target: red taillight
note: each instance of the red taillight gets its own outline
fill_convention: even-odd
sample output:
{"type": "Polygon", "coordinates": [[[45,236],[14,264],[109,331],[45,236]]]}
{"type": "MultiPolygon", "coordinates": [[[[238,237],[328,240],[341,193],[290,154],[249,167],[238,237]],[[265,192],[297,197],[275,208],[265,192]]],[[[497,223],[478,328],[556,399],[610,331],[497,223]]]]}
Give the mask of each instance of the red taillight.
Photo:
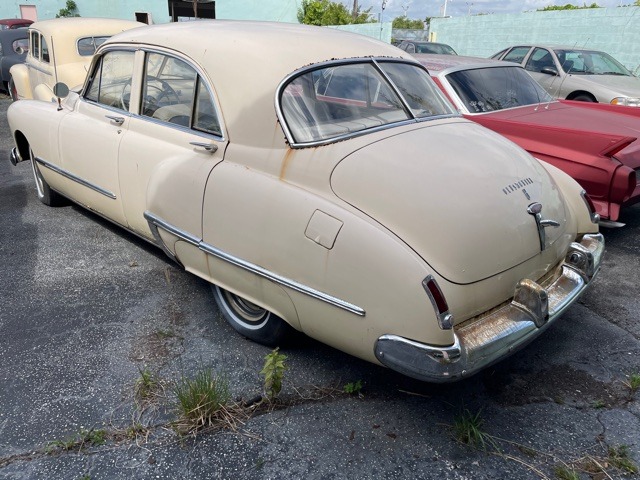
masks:
{"type": "Polygon", "coordinates": [[[453,328],[453,315],[449,313],[449,308],[443,293],[432,275],[428,275],[422,282],[423,288],[428,295],[436,314],[437,319],[440,327],[445,330],[449,330],[453,328]]]}
{"type": "Polygon", "coordinates": [[[592,223],[598,223],[600,219],[600,215],[596,213],[595,205],[591,199],[588,195],[585,190],[581,190],[581,196],[587,207],[592,223]]]}

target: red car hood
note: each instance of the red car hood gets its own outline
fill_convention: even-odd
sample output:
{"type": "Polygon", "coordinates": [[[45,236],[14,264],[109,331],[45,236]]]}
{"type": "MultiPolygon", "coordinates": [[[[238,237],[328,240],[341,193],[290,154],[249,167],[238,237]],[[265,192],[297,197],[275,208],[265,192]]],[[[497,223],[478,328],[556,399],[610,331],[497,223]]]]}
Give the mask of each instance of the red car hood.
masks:
{"type": "Polygon", "coordinates": [[[560,101],[540,105],[515,108],[477,115],[466,115],[466,117],[508,137],[530,152],[554,156],[565,156],[562,152],[566,150],[592,155],[613,156],[624,164],[634,169],[640,167],[640,108],[603,105],[583,102],[560,101]]]}

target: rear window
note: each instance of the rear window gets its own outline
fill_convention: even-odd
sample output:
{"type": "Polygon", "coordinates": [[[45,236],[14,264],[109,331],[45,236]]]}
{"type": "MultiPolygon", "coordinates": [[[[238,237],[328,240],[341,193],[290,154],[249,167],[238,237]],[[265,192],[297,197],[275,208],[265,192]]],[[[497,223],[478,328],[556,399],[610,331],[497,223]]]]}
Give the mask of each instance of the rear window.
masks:
{"type": "Polygon", "coordinates": [[[520,67],[497,67],[495,68],[483,68],[453,72],[446,77],[455,92],[470,113],[481,113],[534,104],[550,102],[554,100],[520,67]]]}
{"type": "Polygon", "coordinates": [[[306,72],[292,79],[282,88],[279,99],[282,114],[293,141],[297,144],[323,142],[396,123],[444,115],[454,114],[454,109],[440,93],[425,70],[415,65],[397,62],[376,62],[369,61],[327,66],[306,72]]]}

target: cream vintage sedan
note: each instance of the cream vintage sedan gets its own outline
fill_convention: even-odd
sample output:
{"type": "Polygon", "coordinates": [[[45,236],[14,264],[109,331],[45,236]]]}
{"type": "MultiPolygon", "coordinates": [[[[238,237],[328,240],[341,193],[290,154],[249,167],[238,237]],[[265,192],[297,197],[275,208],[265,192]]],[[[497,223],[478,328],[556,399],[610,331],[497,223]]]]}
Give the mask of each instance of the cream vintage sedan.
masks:
{"type": "Polygon", "coordinates": [[[25,63],[15,65],[10,69],[9,90],[13,100],[24,99],[36,99],[46,101],[54,100],[53,87],[56,82],[63,82],[73,88],[83,82],[87,74],[88,67],[98,46],[111,36],[125,30],[142,26],[143,23],[126,20],[103,18],[79,18],[73,17],[47,20],[34,23],[29,27],[29,48],[25,63]]]}
{"type": "Polygon", "coordinates": [[[99,48],[80,94],[71,92],[61,105],[25,100],[11,105],[7,114],[16,145],[11,162],[31,160],[38,198],[54,206],[67,197],[157,245],[188,271],[210,282],[222,315],[242,335],[268,345],[280,344],[296,330],[353,355],[426,381],[446,382],[467,376],[505,357],[540,334],[576,300],[598,271],[604,247],[595,216],[580,186],[557,168],[541,164],[510,141],[459,116],[433,83],[425,69],[403,51],[369,38],[325,28],[283,24],[206,21],[142,27],[116,35],[99,48]]]}

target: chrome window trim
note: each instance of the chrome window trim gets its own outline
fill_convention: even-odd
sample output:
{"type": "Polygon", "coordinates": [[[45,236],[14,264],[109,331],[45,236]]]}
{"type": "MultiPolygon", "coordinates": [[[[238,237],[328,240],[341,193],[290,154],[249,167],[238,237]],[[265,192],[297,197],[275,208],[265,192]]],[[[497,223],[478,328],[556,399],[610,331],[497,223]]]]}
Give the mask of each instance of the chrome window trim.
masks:
{"type": "MultiPolygon", "coordinates": [[[[150,212],[145,210],[144,217],[148,222],[158,243],[166,251],[168,250],[159,236],[157,229],[161,228],[196,247],[208,254],[275,283],[337,307],[359,316],[365,316],[365,310],[353,304],[300,283],[230,254],[214,246],[204,242],[199,238],[172,225],[150,212]]],[[[169,251],[169,257],[175,258],[175,256],[169,251]]]]}
{"type": "Polygon", "coordinates": [[[397,87],[381,69],[377,62],[386,63],[401,63],[415,66],[425,71],[429,77],[427,69],[417,61],[405,58],[387,57],[359,57],[355,58],[325,61],[306,66],[296,70],[285,77],[279,84],[276,89],[274,102],[277,118],[283,130],[287,142],[291,148],[301,148],[321,146],[400,126],[447,118],[457,118],[462,116],[458,113],[439,115],[418,118],[414,116],[410,106],[398,91],[397,87]],[[282,110],[280,100],[284,89],[293,79],[312,71],[328,67],[364,63],[372,64],[375,70],[382,74],[384,79],[388,81],[394,92],[398,95],[404,109],[412,117],[408,119],[329,138],[310,142],[294,142],[293,134],[289,128],[282,110]]]}
{"type": "Polygon", "coordinates": [[[109,198],[114,200],[117,198],[115,194],[110,191],[92,183],[82,178],[75,175],[70,172],[59,167],[39,157],[35,157],[36,161],[43,166],[73,181],[91,189],[109,198]]]}

